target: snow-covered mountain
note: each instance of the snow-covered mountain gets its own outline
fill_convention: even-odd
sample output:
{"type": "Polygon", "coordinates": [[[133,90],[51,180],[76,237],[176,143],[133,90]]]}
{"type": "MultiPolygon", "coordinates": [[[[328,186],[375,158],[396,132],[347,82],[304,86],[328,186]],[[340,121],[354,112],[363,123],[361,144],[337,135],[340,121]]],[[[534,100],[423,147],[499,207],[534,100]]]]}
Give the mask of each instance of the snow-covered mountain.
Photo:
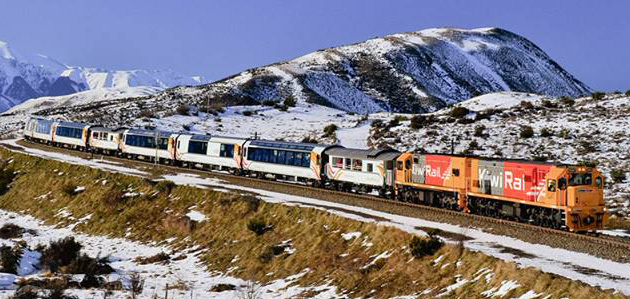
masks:
{"type": "Polygon", "coordinates": [[[290,95],[301,101],[325,105],[347,111],[361,113],[370,113],[382,111],[407,112],[430,112],[470,98],[477,95],[501,91],[527,92],[553,96],[582,96],[590,93],[590,89],[566,71],[534,44],[525,38],[505,30],[496,28],[483,28],[473,30],[451,29],[429,29],[416,32],[401,33],[373,39],[357,44],[321,50],[289,61],[252,69],[222,80],[203,86],[170,91],[161,96],[171,97],[175,94],[202,103],[208,98],[221,102],[234,101],[238,104],[268,101],[280,101],[290,95]]]}
{"type": "Polygon", "coordinates": [[[82,91],[100,88],[121,88],[141,86],[154,87],[162,89],[182,85],[197,85],[205,83],[203,78],[184,76],[170,70],[162,71],[137,70],[123,71],[107,70],[95,68],[75,67],[69,66],[54,59],[43,55],[19,52],[9,47],[8,43],[0,41],[0,111],[4,111],[26,100],[44,96],[62,96],[82,91]]]}

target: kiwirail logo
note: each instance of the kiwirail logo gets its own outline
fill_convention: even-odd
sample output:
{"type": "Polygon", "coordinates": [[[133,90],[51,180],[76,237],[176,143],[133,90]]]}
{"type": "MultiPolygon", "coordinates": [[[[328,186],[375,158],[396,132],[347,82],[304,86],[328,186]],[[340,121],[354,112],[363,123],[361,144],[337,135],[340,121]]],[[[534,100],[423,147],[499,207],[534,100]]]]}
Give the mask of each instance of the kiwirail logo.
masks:
{"type": "Polygon", "coordinates": [[[509,171],[501,172],[497,175],[494,175],[486,169],[479,169],[478,172],[480,181],[486,181],[488,178],[492,187],[516,190],[525,191],[525,176],[517,177],[514,176],[513,172],[509,171]]]}

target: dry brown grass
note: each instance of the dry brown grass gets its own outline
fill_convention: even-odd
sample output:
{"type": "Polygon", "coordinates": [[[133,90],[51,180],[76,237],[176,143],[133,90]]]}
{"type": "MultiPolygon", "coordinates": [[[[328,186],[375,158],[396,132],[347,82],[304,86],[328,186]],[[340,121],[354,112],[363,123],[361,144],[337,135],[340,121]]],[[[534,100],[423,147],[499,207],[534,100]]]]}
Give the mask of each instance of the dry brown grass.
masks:
{"type": "Polygon", "coordinates": [[[0,148],[0,156],[6,160],[10,155],[14,159],[13,166],[21,173],[6,194],[0,196],[0,209],[26,212],[51,224],[70,224],[71,220],[55,216],[62,207],[71,212],[76,220],[91,214],[90,220],[76,226],[78,230],[91,234],[130,238],[139,241],[163,241],[172,237],[173,256],[178,256],[180,250],[196,244],[207,250],[199,256],[210,270],[226,272],[230,268],[239,267],[232,275],[264,283],[299,273],[308,268],[309,272],[296,282],[302,285],[316,285],[332,283],[350,297],[369,296],[380,298],[420,293],[429,288],[433,290],[426,296],[433,297],[443,288],[455,282],[456,275],[472,280],[479,269],[488,268],[495,274],[487,285],[484,278],[467,284],[446,297],[478,297],[480,292],[499,286],[503,280],[515,280],[524,287],[514,290],[509,296],[517,297],[531,289],[555,297],[588,298],[611,298],[620,296],[563,278],[543,273],[534,269],[520,269],[513,264],[455,246],[445,246],[434,255],[420,259],[411,257],[408,248],[412,235],[390,227],[350,220],[316,209],[292,207],[255,200],[248,196],[183,186],[172,186],[169,192],[158,190],[155,183],[140,178],[16,154],[0,148]],[[259,218],[263,219],[274,228],[258,236],[247,228],[248,221],[259,218]],[[291,254],[275,251],[269,259],[262,262],[259,255],[288,240],[295,252],[291,254]],[[148,194],[158,193],[153,197],[140,196],[131,200],[116,200],[112,202],[104,199],[127,190],[148,194]],[[206,216],[206,220],[192,226],[185,216],[191,206],[206,216]],[[69,197],[61,191],[66,184],[86,187],[85,191],[69,197]],[[344,241],[341,233],[361,232],[361,237],[344,241]],[[387,251],[391,257],[373,263],[374,257],[387,251]],[[432,263],[440,255],[445,256],[437,266],[432,263]],[[46,199],[36,199],[52,190],[46,199]],[[56,175],[61,170],[65,175],[56,175]]]}

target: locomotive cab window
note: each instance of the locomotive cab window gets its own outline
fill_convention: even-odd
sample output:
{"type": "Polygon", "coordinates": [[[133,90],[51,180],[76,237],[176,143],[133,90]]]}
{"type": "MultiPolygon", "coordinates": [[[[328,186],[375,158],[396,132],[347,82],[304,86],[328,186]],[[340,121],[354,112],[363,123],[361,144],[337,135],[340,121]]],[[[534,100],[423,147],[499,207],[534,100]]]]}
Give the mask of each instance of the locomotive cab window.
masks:
{"type": "Polygon", "coordinates": [[[555,192],[556,190],[556,181],[554,180],[548,180],[547,183],[547,191],[550,192],[555,192]]]}
{"type": "Polygon", "coordinates": [[[567,187],[567,182],[566,178],[562,178],[558,180],[558,189],[561,190],[565,190],[567,187]]]}
{"type": "Polygon", "coordinates": [[[399,170],[403,170],[403,162],[401,161],[397,161],[397,169],[399,170]]]}
{"type": "Polygon", "coordinates": [[[453,168],[452,171],[453,176],[458,177],[459,177],[460,174],[460,170],[457,168],[453,168]]]}
{"type": "Polygon", "coordinates": [[[405,163],[405,169],[410,169],[411,167],[411,160],[406,160],[405,163]]]}
{"type": "Polygon", "coordinates": [[[419,164],[419,160],[418,157],[414,157],[413,159],[413,163],[415,164],[419,164]]]}
{"type": "Polygon", "coordinates": [[[569,186],[576,186],[587,185],[587,186],[592,184],[592,175],[589,173],[572,173],[570,176],[568,183],[569,186]]]}

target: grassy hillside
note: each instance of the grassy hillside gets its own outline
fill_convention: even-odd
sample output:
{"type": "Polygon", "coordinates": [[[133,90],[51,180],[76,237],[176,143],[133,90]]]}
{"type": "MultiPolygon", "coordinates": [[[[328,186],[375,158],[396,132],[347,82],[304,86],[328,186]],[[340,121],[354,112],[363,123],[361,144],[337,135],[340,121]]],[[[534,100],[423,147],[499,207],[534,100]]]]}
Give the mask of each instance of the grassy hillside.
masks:
{"type": "Polygon", "coordinates": [[[330,214],[320,210],[265,203],[252,195],[235,192],[220,192],[160,182],[32,157],[0,149],[0,208],[30,214],[50,224],[68,225],[78,223],[75,229],[81,232],[170,245],[181,254],[185,248],[198,246],[196,252],[211,270],[264,283],[310,270],[296,282],[302,285],[334,285],[350,297],[371,296],[380,298],[414,294],[425,297],[433,297],[442,294],[446,297],[479,297],[482,292],[492,289],[496,290],[512,281],[521,286],[504,293],[508,297],[517,297],[529,291],[554,297],[589,298],[610,298],[621,297],[583,284],[532,269],[518,269],[516,265],[448,244],[432,256],[413,258],[408,247],[413,236],[393,228],[355,221],[330,214]],[[205,215],[205,220],[196,223],[186,216],[192,209],[205,215]],[[460,281],[462,286],[449,292],[446,288],[460,281]],[[262,229],[256,234],[256,224],[262,229]]]}

